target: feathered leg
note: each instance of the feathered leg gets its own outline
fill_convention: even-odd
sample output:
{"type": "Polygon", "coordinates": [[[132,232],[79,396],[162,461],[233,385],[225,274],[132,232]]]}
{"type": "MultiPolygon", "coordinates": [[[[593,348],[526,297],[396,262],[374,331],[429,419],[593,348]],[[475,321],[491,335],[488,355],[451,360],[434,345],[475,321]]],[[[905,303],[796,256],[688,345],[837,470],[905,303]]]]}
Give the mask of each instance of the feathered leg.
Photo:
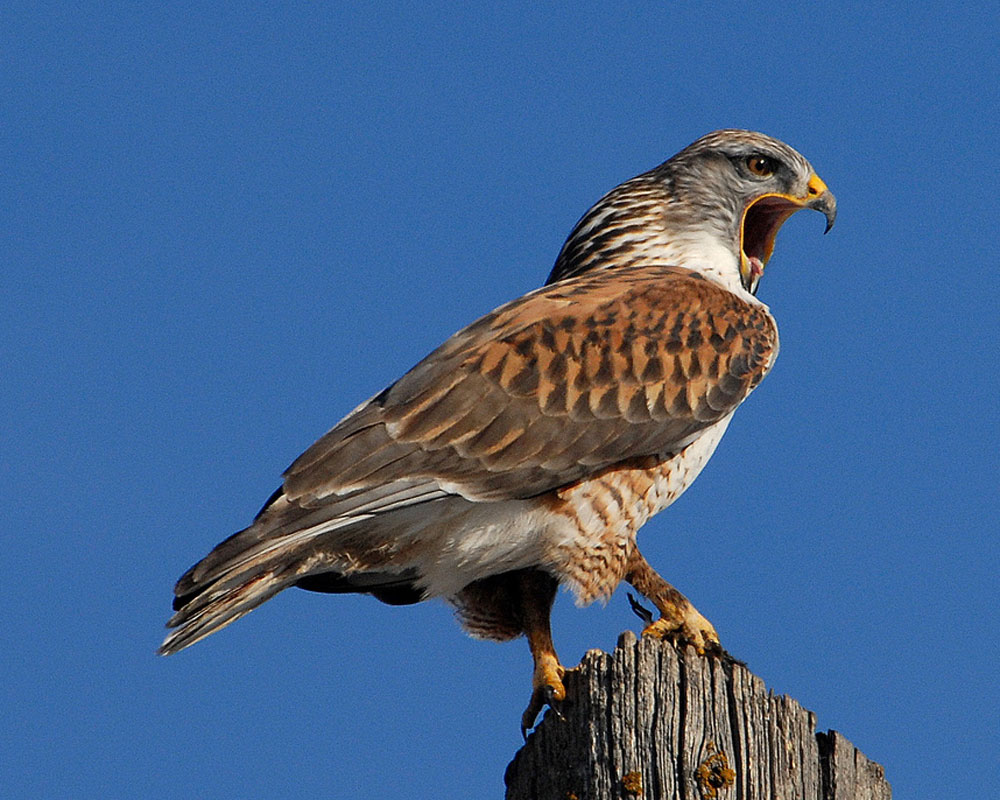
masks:
{"type": "Polygon", "coordinates": [[[522,629],[528,641],[534,663],[531,700],[522,717],[521,727],[523,736],[533,726],[537,716],[546,704],[558,712],[558,704],[567,696],[562,680],[565,671],[558,659],[551,636],[550,615],[558,584],[554,577],[542,571],[527,570],[515,574],[519,587],[519,614],[522,629]]]}

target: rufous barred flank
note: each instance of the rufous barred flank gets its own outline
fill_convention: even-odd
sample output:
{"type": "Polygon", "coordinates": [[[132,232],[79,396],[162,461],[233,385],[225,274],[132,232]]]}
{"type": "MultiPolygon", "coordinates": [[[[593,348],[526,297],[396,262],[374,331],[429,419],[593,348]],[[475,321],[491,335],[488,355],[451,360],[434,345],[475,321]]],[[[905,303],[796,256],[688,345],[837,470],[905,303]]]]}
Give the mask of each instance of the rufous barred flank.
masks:
{"type": "Polygon", "coordinates": [[[174,653],[205,637],[291,586],[327,593],[361,592],[393,605],[444,597],[471,634],[496,641],[526,635],[534,661],[533,692],[521,726],[527,730],[545,704],[557,705],[566,695],[549,628],[550,607],[560,583],[572,590],[581,604],[608,597],[624,578],[661,613],[644,633],[691,642],[700,652],[720,652],[714,627],[648,564],[635,544],[638,528],[682,494],[709,460],[734,412],[770,370],[778,351],[777,327],[767,307],[754,297],[780,225],[799,208],[819,209],[833,226],[836,200],[800,153],[773,138],[742,130],[721,130],[703,137],[660,166],[611,190],[580,219],[564,245],[546,285],[493,311],[452,336],[396,382],[354,410],[300,456],[250,526],[225,540],[180,578],[162,654],[174,653]]]}

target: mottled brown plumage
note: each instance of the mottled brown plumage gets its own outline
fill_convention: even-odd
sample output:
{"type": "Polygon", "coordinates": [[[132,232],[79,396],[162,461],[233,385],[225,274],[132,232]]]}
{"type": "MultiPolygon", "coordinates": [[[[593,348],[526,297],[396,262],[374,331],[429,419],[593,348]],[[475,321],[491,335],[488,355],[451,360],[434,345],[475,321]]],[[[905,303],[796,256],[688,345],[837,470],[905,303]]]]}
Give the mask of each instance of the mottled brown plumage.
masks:
{"type": "Polygon", "coordinates": [[[802,157],[778,141],[741,131],[723,131],[703,138],[669,162],[611,191],[580,220],[559,256],[548,285],[499,308],[455,334],[392,385],[355,410],[299,457],[286,472],[283,484],[249,527],[224,541],[180,579],[164,653],[180,650],[245,613],[289,585],[325,592],[364,591],[392,604],[439,596],[451,601],[467,631],[484,638],[507,639],[526,634],[535,660],[534,694],[523,724],[529,726],[543,703],[562,699],[561,671],[548,630],[548,611],[559,582],[571,588],[582,603],[609,596],[624,578],[653,602],[663,615],[647,632],[674,633],[703,649],[718,645],[713,627],[647,564],[635,545],[638,528],[682,493],[711,456],[734,411],[770,369],[778,350],[777,330],[768,309],[752,296],[780,223],[799,207],[818,207],[833,221],[834,200],[802,157]],[[749,159],[765,159],[774,171],[762,177],[749,159]]]}
{"type": "Polygon", "coordinates": [[[718,286],[686,270],[658,265],[594,272],[572,282],[551,285],[500,308],[454,336],[373,401],[363,414],[347,418],[299,457],[286,472],[285,495],[303,505],[314,506],[344,492],[424,477],[449,485],[466,499],[483,501],[533,496],[580,479],[598,469],[642,454],[675,452],[706,426],[726,416],[763,377],[777,348],[777,331],[765,309],[740,303],[718,286]]]}

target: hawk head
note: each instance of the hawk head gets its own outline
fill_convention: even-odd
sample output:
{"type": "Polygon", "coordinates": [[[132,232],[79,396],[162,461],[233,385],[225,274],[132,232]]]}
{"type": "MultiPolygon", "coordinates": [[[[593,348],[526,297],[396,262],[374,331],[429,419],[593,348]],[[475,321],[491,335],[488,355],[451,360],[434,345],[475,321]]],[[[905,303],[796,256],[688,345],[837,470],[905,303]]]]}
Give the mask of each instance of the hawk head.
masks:
{"type": "Polygon", "coordinates": [[[658,167],[624,183],[605,195],[577,224],[561,250],[548,282],[560,280],[592,269],[610,268],[643,262],[669,263],[701,271],[726,285],[755,293],[765,265],[772,254],[777,230],[794,212],[808,207],[825,213],[828,232],[836,216],[836,199],[803,156],[783,142],[760,133],[733,129],[716,131],[701,138],[658,167]]]}

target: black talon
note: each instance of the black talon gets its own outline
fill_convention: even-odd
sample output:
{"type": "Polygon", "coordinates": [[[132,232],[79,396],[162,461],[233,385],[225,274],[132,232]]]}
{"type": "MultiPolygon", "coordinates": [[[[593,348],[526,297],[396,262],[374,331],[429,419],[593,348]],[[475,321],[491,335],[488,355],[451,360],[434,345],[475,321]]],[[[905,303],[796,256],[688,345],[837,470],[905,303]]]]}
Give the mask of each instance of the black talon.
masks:
{"type": "Polygon", "coordinates": [[[528,731],[535,727],[535,721],[546,705],[550,708],[558,719],[566,720],[562,710],[563,701],[557,700],[554,696],[555,688],[551,686],[546,686],[541,689],[543,699],[533,695],[528,707],[522,715],[521,726],[522,737],[526,742],[528,731]]]}
{"type": "Polygon", "coordinates": [[[562,712],[562,701],[558,700],[554,697],[554,688],[550,686],[546,686],[544,691],[545,695],[545,702],[560,720],[565,720],[565,716],[562,712]]]}
{"type": "Polygon", "coordinates": [[[631,593],[627,593],[627,595],[632,611],[645,622],[647,626],[653,624],[654,620],[652,612],[639,603],[631,593]]]}

